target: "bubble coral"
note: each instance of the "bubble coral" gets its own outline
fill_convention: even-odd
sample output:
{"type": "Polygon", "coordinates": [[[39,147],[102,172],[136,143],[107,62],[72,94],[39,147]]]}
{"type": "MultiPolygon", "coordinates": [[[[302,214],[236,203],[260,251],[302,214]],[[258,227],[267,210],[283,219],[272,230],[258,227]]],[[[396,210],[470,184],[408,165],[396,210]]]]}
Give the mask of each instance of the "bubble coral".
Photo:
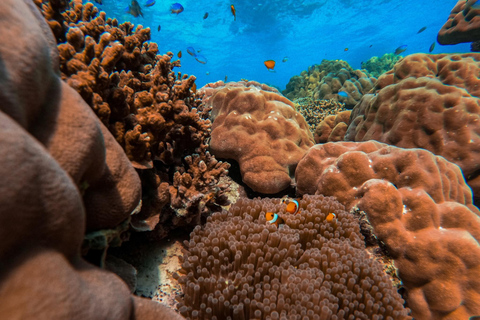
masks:
{"type": "Polygon", "coordinates": [[[369,258],[359,228],[358,220],[344,210],[343,206],[332,197],[306,196],[300,201],[301,212],[296,215],[287,214],[279,199],[239,199],[228,211],[213,214],[203,227],[197,226],[191,234],[184,257],[179,280],[183,285],[185,295],[179,305],[179,312],[189,319],[290,319],[300,319],[304,317],[311,319],[409,319],[408,310],[403,308],[403,301],[377,261],[369,258]],[[266,223],[265,214],[269,211],[277,212],[284,220],[285,224],[278,226],[266,223]],[[325,219],[330,212],[335,212],[336,218],[330,222],[325,219]]]}

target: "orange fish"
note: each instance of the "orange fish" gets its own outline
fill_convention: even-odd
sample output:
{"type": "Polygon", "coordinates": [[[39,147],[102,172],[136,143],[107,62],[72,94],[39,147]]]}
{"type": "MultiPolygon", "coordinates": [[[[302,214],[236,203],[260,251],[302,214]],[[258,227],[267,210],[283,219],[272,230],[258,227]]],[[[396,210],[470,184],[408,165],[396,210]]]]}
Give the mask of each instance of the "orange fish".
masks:
{"type": "Polygon", "coordinates": [[[192,91],[195,95],[197,88],[197,87],[196,83],[193,83],[192,87],[191,88],[192,91]]]}
{"type": "Polygon", "coordinates": [[[329,213],[326,218],[327,223],[328,222],[332,222],[336,217],[336,214],[334,213],[329,213]]]}
{"type": "Polygon", "coordinates": [[[180,58],[182,57],[182,51],[180,50],[177,55],[179,59],[180,58]]]}
{"type": "Polygon", "coordinates": [[[268,60],[264,61],[264,63],[268,70],[273,70],[275,66],[275,61],[273,60],[268,60]]]}
{"type": "Polygon", "coordinates": [[[287,212],[291,214],[296,214],[299,212],[299,208],[300,208],[298,200],[294,199],[285,199],[281,201],[287,205],[286,209],[286,213],[287,212]]]}
{"type": "Polygon", "coordinates": [[[344,51],[348,51],[350,49],[346,48],[345,47],[344,51]]]}
{"type": "Polygon", "coordinates": [[[283,219],[279,217],[277,213],[269,212],[268,211],[265,215],[265,217],[267,221],[267,223],[273,224],[277,226],[278,227],[279,225],[284,223],[283,219]]]}
{"type": "Polygon", "coordinates": [[[231,11],[234,17],[234,21],[236,21],[236,11],[234,5],[231,5],[231,11]]]}

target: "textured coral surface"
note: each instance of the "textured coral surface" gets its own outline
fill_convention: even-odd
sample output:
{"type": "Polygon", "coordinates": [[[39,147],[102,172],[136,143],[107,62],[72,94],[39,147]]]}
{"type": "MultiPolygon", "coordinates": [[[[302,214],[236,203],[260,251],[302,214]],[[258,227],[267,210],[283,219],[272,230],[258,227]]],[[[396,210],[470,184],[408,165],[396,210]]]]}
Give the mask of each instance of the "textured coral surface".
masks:
{"type": "Polygon", "coordinates": [[[86,227],[99,228],[111,227],[128,218],[139,201],[140,182],[133,168],[117,143],[78,94],[60,79],[58,69],[58,57],[54,40],[49,27],[31,0],[5,0],[0,3],[0,33],[3,40],[0,46],[2,80],[0,84],[0,149],[2,153],[0,159],[0,233],[2,237],[0,248],[0,318],[14,319],[182,319],[172,311],[153,302],[132,296],[126,284],[114,274],[90,265],[79,256],[86,227]]]}
{"type": "Polygon", "coordinates": [[[296,173],[297,191],[301,194],[319,193],[335,197],[349,209],[355,206],[366,213],[378,239],[385,243],[407,291],[406,299],[415,319],[464,319],[480,313],[480,287],[478,281],[480,277],[480,212],[472,203],[471,190],[465,183],[461,170],[454,164],[425,150],[419,149],[403,149],[373,141],[359,143],[349,142],[329,143],[312,147],[298,165],[296,173]]]}
{"type": "Polygon", "coordinates": [[[296,111],[293,103],[277,93],[260,89],[255,86],[225,86],[217,89],[207,103],[212,107],[211,117],[213,121],[210,149],[216,157],[236,160],[239,164],[244,183],[257,192],[272,194],[282,191],[291,185],[294,168],[303,155],[313,143],[313,137],[303,116],[296,111]]]}
{"type": "Polygon", "coordinates": [[[443,45],[456,44],[464,42],[472,42],[480,40],[480,9],[471,8],[476,2],[476,0],[466,0],[468,1],[459,0],[452,10],[446,22],[440,30],[437,36],[437,41],[443,45]]]}
{"type": "Polygon", "coordinates": [[[316,143],[321,143],[338,141],[342,141],[347,130],[349,124],[351,112],[350,110],[346,111],[343,111],[337,114],[328,116],[322,121],[318,125],[315,130],[314,137],[316,143]]]}
{"type": "Polygon", "coordinates": [[[405,148],[422,148],[444,157],[460,166],[476,198],[480,197],[480,99],[480,81],[477,77],[480,71],[480,54],[470,53],[471,54],[453,55],[441,54],[437,55],[417,54],[411,55],[398,62],[393,69],[379,78],[375,88],[378,92],[374,95],[365,95],[362,100],[352,111],[351,122],[344,140],[363,141],[372,139],[405,148]]]}
{"type": "Polygon", "coordinates": [[[370,259],[366,251],[356,218],[345,211],[343,206],[331,197],[315,196],[305,196],[300,202],[300,213],[295,215],[285,212],[285,205],[278,199],[240,199],[228,211],[212,214],[205,226],[195,228],[190,237],[182,266],[180,281],[183,285],[185,295],[180,304],[180,313],[190,319],[279,319],[409,319],[401,298],[377,261],[370,259]],[[265,212],[277,212],[285,223],[278,227],[265,221],[265,212]],[[325,219],[333,211],[337,217],[330,222],[325,219]]]}
{"type": "Polygon", "coordinates": [[[293,101],[296,105],[297,111],[303,115],[309,126],[311,132],[314,132],[316,128],[327,116],[331,115],[335,115],[343,111],[346,111],[345,104],[339,102],[333,99],[329,100],[314,100],[310,98],[300,98],[293,101]]]}

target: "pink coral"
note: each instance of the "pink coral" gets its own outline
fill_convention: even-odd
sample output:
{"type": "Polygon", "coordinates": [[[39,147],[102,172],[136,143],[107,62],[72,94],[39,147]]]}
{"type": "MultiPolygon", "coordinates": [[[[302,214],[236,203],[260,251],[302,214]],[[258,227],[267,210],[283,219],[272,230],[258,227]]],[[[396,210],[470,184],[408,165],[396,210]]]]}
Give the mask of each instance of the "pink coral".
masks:
{"type": "Polygon", "coordinates": [[[403,149],[373,141],[363,142],[337,142],[313,146],[299,163],[296,171],[297,191],[301,194],[319,193],[335,197],[349,209],[356,206],[366,213],[378,239],[386,244],[389,253],[394,260],[400,276],[407,291],[407,302],[416,319],[465,319],[480,312],[480,292],[476,284],[480,276],[480,212],[472,203],[472,196],[459,167],[425,150],[419,149],[403,149]]]}
{"type": "Polygon", "coordinates": [[[313,145],[313,138],[305,120],[296,110],[292,102],[277,93],[260,89],[254,86],[249,87],[228,85],[218,89],[208,101],[207,106],[211,106],[213,123],[210,148],[213,154],[217,157],[236,160],[239,164],[244,183],[257,192],[272,194],[282,191],[291,185],[293,172],[298,162],[309,147],[313,145]]]}

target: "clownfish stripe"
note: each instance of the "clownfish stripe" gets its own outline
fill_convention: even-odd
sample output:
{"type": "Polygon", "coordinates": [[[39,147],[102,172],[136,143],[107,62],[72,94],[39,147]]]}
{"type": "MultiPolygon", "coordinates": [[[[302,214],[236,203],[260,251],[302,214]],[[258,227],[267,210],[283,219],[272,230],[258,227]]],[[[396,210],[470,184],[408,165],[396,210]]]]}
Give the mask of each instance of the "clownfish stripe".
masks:
{"type": "Polygon", "coordinates": [[[286,212],[291,213],[289,214],[294,214],[298,213],[299,209],[299,204],[298,200],[294,199],[290,199],[292,200],[287,200],[283,202],[287,203],[286,212]]]}
{"type": "Polygon", "coordinates": [[[271,220],[267,220],[267,222],[271,224],[275,223],[278,219],[278,214],[274,213],[273,218],[271,220]]]}

